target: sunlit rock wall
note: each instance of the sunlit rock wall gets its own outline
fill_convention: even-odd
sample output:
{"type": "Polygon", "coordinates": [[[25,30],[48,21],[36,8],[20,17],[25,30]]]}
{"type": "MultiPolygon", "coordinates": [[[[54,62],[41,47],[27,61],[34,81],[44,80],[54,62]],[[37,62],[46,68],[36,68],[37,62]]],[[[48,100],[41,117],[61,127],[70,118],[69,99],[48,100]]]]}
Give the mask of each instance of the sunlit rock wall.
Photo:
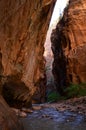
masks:
{"type": "Polygon", "coordinates": [[[52,48],[54,55],[53,71],[55,78],[56,83],[58,87],[60,90],[61,91],[63,87],[67,85],[67,83],[73,82],[74,83],[86,82],[86,21],[86,1],[84,0],[70,0],[69,2],[69,6],[65,9],[63,17],[57,25],[56,29],[54,30],[53,30],[51,38],[52,44],[52,48]]]}
{"type": "MultiPolygon", "coordinates": [[[[29,97],[32,96],[37,89],[38,89],[40,95],[42,95],[43,97],[44,92],[43,87],[44,87],[43,83],[45,79],[44,70],[44,62],[43,58],[44,46],[44,42],[49,23],[55,2],[55,0],[1,0],[0,3],[0,79],[2,82],[2,84],[9,82],[9,89],[11,85],[11,91],[12,89],[12,81],[16,83],[15,84],[19,86],[19,81],[20,83],[20,87],[22,87],[21,85],[22,83],[29,88],[29,97]],[[42,94],[41,94],[41,90],[43,90],[42,94]],[[40,86],[40,82],[42,82],[41,84],[40,86]],[[38,88],[36,89],[37,86],[38,88]]],[[[17,98],[18,97],[22,97],[26,101],[28,97],[24,97],[24,96],[26,93],[21,96],[15,94],[17,98]]],[[[12,91],[16,93],[17,89],[12,91]]],[[[17,88],[15,85],[14,86],[14,88],[17,88]]],[[[6,87],[5,85],[5,91],[7,88],[6,87]]],[[[41,98],[41,96],[38,97],[41,98]]]]}

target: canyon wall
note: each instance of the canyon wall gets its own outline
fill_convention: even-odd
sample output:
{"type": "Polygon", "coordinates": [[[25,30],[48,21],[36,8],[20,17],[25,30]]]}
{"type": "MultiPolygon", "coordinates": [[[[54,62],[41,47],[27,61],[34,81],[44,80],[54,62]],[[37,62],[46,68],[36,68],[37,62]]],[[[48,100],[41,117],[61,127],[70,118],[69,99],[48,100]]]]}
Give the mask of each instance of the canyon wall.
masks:
{"type": "Polygon", "coordinates": [[[39,100],[44,93],[44,88],[42,87],[45,87],[44,83],[45,79],[44,70],[44,61],[43,57],[44,49],[44,42],[49,23],[55,2],[55,0],[7,0],[1,0],[0,3],[0,82],[0,91],[2,88],[2,93],[6,99],[6,95],[11,95],[11,98],[15,98],[20,100],[21,103],[21,101],[25,102],[24,101],[30,102],[29,101],[34,92],[39,93],[38,99],[39,97],[39,100]]]}
{"type": "Polygon", "coordinates": [[[0,130],[23,130],[22,126],[18,120],[15,114],[10,108],[7,104],[8,103],[10,106],[19,108],[24,107],[30,107],[31,105],[32,96],[34,96],[34,100],[39,100],[40,103],[43,99],[45,94],[45,65],[43,56],[44,50],[44,42],[50,19],[53,9],[55,2],[55,0],[0,0],[0,130]],[[7,102],[6,104],[5,99],[7,102]],[[5,100],[3,98],[4,96],[5,100]],[[35,95],[33,94],[36,93],[35,95]]]}
{"type": "Polygon", "coordinates": [[[7,104],[1,95],[0,96],[0,130],[24,130],[24,129],[21,123],[16,116],[15,112],[11,110],[11,109],[7,104]]]}
{"type": "Polygon", "coordinates": [[[86,82],[86,22],[85,24],[86,18],[86,1],[84,0],[70,0],[69,3],[68,7],[65,8],[63,17],[62,18],[57,25],[55,30],[53,30],[51,38],[52,44],[52,48],[54,55],[53,72],[55,78],[56,86],[57,84],[57,89],[61,92],[63,88],[64,87],[68,84],[72,82],[73,83],[77,83],[86,82]]]}

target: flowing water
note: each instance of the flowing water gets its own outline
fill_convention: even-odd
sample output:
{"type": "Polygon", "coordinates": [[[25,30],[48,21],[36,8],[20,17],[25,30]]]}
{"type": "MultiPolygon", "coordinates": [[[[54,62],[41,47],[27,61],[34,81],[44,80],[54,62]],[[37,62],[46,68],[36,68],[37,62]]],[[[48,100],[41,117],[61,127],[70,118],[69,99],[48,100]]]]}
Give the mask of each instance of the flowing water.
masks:
{"type": "Polygon", "coordinates": [[[61,112],[58,111],[54,108],[44,108],[44,109],[36,111],[35,110],[32,114],[28,114],[27,118],[25,118],[21,119],[24,126],[25,130],[85,130],[86,128],[86,117],[85,119],[84,115],[79,114],[67,111],[61,112]]]}

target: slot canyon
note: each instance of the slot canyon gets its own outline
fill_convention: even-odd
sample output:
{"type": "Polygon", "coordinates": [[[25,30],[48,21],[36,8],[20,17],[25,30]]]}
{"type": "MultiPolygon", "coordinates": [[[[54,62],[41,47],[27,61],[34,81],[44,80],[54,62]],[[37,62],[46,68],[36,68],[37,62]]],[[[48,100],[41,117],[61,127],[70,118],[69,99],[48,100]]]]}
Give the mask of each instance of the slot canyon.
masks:
{"type": "MultiPolygon", "coordinates": [[[[56,0],[0,0],[0,130],[32,130],[32,126],[31,129],[24,127],[22,122],[18,114],[26,114],[16,110],[23,110],[23,112],[29,111],[30,114],[32,111],[32,107],[35,109],[40,109],[39,105],[38,108],[33,107],[34,103],[35,104],[43,104],[47,107],[47,102],[50,103],[48,107],[52,107],[53,104],[51,102],[48,94],[52,93],[54,97],[51,96],[51,98],[55,98],[55,102],[64,99],[62,98],[67,95],[65,94],[69,94],[66,88],[71,88],[69,84],[78,85],[81,87],[77,91],[81,91],[84,90],[84,94],[78,92],[80,101],[75,101],[77,105],[83,104],[83,111],[80,107],[79,111],[80,113],[80,109],[84,112],[85,118],[86,120],[86,109],[85,111],[86,103],[86,44],[85,30],[86,10],[86,0],[70,0],[64,10],[55,27],[51,29],[49,35],[47,32],[50,26],[50,22],[56,2],[56,0]],[[48,35],[50,37],[49,41],[45,40],[48,35]],[[58,99],[57,95],[61,96],[61,99],[58,99]],[[46,45],[48,47],[49,54],[47,51],[46,45]],[[50,43],[45,45],[45,42],[50,43]],[[47,52],[49,55],[47,56],[47,52]]],[[[72,98],[76,97],[76,93],[77,93],[75,88],[75,93],[73,93],[71,97],[70,94],[68,98],[72,97],[72,98]]],[[[48,113],[50,110],[53,111],[53,109],[52,108],[44,110],[44,113],[48,113]]],[[[43,118],[51,118],[46,115],[42,115],[43,118]]],[[[84,117],[84,116],[78,114],[79,118],[84,117]]],[[[69,101],[69,106],[74,101],[69,101]]],[[[36,112],[33,112],[33,117],[35,117],[36,112]]],[[[80,126],[80,128],[76,130],[82,130],[80,126]]],[[[27,121],[26,117],[24,121],[28,122],[27,121]]],[[[41,127],[38,129],[36,130],[41,130],[41,127]]],[[[60,108],[63,109],[64,105],[60,108]]],[[[65,130],[69,128],[67,126],[65,130]]],[[[57,105],[58,109],[60,107],[57,105]]],[[[54,111],[54,115],[56,112],[54,111]]],[[[40,113],[37,114],[41,115],[40,113]]]]}

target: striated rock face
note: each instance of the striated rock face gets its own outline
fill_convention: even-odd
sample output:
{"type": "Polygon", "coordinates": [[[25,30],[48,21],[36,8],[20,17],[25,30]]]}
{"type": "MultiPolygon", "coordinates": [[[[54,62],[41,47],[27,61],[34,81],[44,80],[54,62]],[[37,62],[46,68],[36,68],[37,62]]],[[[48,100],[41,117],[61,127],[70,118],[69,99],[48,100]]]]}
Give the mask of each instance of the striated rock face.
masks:
{"type": "Polygon", "coordinates": [[[44,71],[44,62],[43,60],[44,42],[48,26],[52,12],[55,2],[55,0],[7,0],[1,0],[0,3],[0,80],[2,81],[2,85],[0,86],[4,85],[3,92],[4,94],[4,91],[8,90],[6,93],[13,92],[17,93],[16,92],[18,88],[22,87],[21,83],[22,84],[24,84],[23,86],[28,88],[29,96],[25,96],[27,92],[22,92],[17,94],[13,94],[13,98],[15,95],[23,100],[24,98],[24,101],[29,100],[28,97],[30,98],[34,93],[36,91],[37,95],[39,91],[39,95],[38,97],[40,101],[44,94],[44,82],[45,78],[44,71]],[[8,87],[9,85],[9,89],[12,88],[9,92],[8,87]],[[12,89],[13,85],[14,87],[13,91],[12,89]],[[20,94],[23,93],[23,95],[20,94]],[[15,81],[15,86],[14,84],[15,81]]]}
{"type": "Polygon", "coordinates": [[[23,127],[20,122],[15,115],[15,114],[9,107],[4,100],[0,94],[0,130],[24,130],[23,127]]]}
{"type": "Polygon", "coordinates": [[[52,44],[52,48],[54,55],[53,71],[55,78],[55,80],[59,89],[59,91],[61,91],[63,87],[67,85],[67,83],[73,82],[74,83],[86,82],[86,23],[85,25],[86,17],[86,1],[84,0],[70,0],[69,5],[67,8],[66,7],[64,13],[63,17],[57,25],[56,29],[54,30],[53,30],[51,38],[52,44]]]}

